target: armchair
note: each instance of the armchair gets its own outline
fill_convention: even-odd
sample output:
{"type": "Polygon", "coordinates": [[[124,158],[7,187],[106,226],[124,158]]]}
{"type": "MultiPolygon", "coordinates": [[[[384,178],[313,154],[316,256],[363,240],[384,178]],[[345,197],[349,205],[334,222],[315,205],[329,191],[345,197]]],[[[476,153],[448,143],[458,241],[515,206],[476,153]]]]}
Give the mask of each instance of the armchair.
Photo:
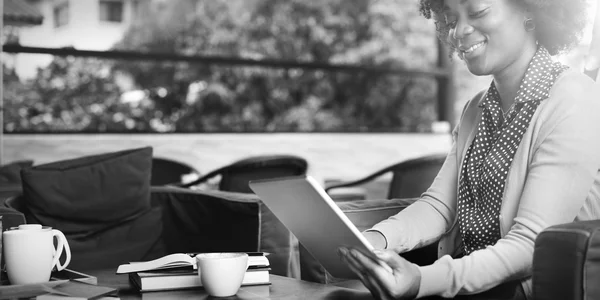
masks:
{"type": "Polygon", "coordinates": [[[195,168],[185,163],[165,158],[153,157],[152,160],[151,186],[157,186],[173,184],[182,184],[182,175],[193,174],[201,174],[195,168]]]}
{"type": "Polygon", "coordinates": [[[561,300],[568,299],[573,300],[600,299],[600,220],[576,222],[558,225],[550,227],[541,232],[535,242],[532,275],[534,300],[561,300]]]}
{"type": "Polygon", "coordinates": [[[219,190],[224,191],[247,193],[253,193],[248,186],[249,180],[263,179],[288,176],[301,175],[305,174],[308,168],[308,164],[306,160],[300,157],[291,155],[268,155],[264,156],[255,156],[243,159],[210,172],[193,182],[176,185],[182,187],[191,187],[205,182],[214,177],[220,175],[219,190]]]}
{"type": "Polygon", "coordinates": [[[411,198],[418,197],[427,190],[437,175],[446,158],[446,154],[435,154],[402,161],[384,168],[362,178],[348,182],[334,184],[325,188],[326,192],[334,197],[332,190],[339,188],[356,186],[361,185],[376,179],[388,173],[392,173],[392,177],[387,194],[387,199],[400,198],[411,198]]]}

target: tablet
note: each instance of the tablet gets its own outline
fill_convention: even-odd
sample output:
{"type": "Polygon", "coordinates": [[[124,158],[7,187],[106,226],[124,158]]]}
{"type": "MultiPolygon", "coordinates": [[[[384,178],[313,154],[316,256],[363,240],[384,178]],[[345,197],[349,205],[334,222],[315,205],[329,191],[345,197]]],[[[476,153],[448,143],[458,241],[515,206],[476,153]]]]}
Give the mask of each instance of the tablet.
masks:
{"type": "Polygon", "coordinates": [[[358,278],[341,259],[336,251],[341,245],[360,249],[367,253],[372,253],[373,247],[328,195],[322,187],[312,177],[304,175],[303,176],[287,177],[282,178],[250,181],[249,186],[259,197],[263,202],[299,241],[323,266],[332,276],[340,278],[358,278]]]}

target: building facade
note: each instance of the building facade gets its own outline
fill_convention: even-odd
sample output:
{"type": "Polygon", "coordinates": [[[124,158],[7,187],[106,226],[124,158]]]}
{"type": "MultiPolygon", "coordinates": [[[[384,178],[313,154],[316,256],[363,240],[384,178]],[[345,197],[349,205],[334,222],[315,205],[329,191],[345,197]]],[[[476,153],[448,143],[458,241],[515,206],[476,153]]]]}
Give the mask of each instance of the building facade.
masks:
{"type": "MultiPolygon", "coordinates": [[[[120,40],[133,21],[139,0],[29,0],[28,3],[39,11],[43,17],[42,25],[19,29],[19,44],[26,46],[55,48],[62,47],[72,47],[82,50],[96,50],[101,51],[110,49],[114,44],[120,40]]],[[[50,55],[18,54],[14,58],[16,72],[22,78],[27,78],[35,76],[36,68],[46,66],[52,59],[50,55]]]]}

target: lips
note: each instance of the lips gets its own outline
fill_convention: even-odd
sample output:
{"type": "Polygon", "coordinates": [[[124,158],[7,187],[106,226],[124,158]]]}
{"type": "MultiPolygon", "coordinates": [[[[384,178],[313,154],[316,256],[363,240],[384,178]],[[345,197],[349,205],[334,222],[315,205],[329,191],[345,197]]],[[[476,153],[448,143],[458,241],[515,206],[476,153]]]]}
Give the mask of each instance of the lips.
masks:
{"type": "Polygon", "coordinates": [[[464,57],[468,56],[475,51],[486,44],[486,41],[482,41],[477,43],[476,43],[469,46],[463,46],[459,47],[460,54],[464,57]]]}

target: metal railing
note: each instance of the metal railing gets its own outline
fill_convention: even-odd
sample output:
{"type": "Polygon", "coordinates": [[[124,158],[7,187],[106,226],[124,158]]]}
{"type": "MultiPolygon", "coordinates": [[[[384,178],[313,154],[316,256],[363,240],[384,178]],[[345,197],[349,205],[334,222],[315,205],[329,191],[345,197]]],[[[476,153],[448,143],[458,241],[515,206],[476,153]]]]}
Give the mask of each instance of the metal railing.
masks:
{"type": "Polygon", "coordinates": [[[319,70],[332,72],[367,73],[409,77],[434,77],[438,84],[437,109],[437,120],[446,121],[452,126],[454,125],[453,113],[455,89],[453,81],[451,64],[444,45],[438,41],[438,60],[436,68],[426,69],[409,69],[393,67],[372,67],[349,64],[335,64],[323,62],[308,62],[288,60],[258,59],[201,55],[183,55],[168,53],[156,53],[114,50],[104,51],[80,50],[73,48],[50,48],[23,46],[16,44],[8,44],[3,46],[2,51],[7,53],[46,54],[64,57],[80,57],[161,62],[183,62],[230,66],[253,66],[266,68],[287,69],[319,70]]]}

